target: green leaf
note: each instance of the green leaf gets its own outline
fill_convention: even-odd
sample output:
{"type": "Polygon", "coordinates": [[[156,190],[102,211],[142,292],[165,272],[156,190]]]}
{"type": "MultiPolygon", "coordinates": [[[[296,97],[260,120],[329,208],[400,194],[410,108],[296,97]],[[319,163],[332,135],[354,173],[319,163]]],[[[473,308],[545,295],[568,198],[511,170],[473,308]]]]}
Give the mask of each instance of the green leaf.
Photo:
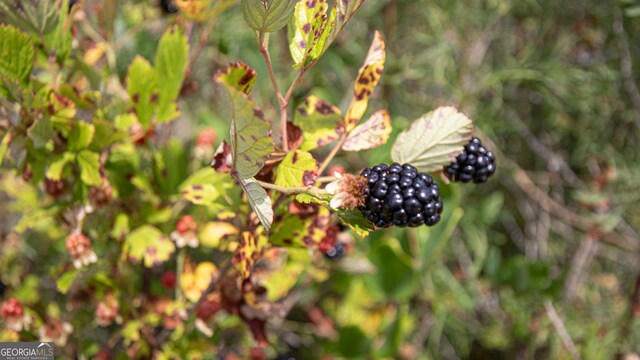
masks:
{"type": "Polygon", "coordinates": [[[351,131],[363,116],[367,108],[369,99],[371,96],[380,79],[384,66],[386,58],[385,47],[385,43],[380,33],[376,31],[371,45],[363,65],[360,69],[357,77],[354,83],[353,94],[353,100],[345,116],[347,131],[351,131]]]}
{"type": "Polygon", "coordinates": [[[398,135],[393,147],[391,156],[394,161],[401,163],[410,163],[422,172],[436,172],[452,162],[463,149],[465,144],[470,140],[473,129],[473,123],[468,117],[453,107],[445,106],[437,109],[424,115],[412,123],[410,127],[398,135]]]}
{"type": "Polygon", "coordinates": [[[77,121],[69,134],[68,141],[69,151],[77,152],[87,148],[91,143],[93,139],[95,132],[95,128],[93,124],[88,123],[81,121],[77,121]]]}
{"type": "Polygon", "coordinates": [[[135,110],[138,117],[139,121],[143,126],[147,127],[151,120],[159,97],[158,90],[158,74],[147,60],[138,55],[134,59],[128,69],[128,78],[127,89],[131,103],[135,110]]]}
{"type": "Polygon", "coordinates": [[[45,147],[51,140],[53,135],[53,127],[51,121],[49,117],[42,117],[44,118],[37,119],[34,123],[28,130],[28,136],[33,141],[33,145],[36,149],[45,147]]]}
{"type": "Polygon", "coordinates": [[[241,7],[243,16],[247,24],[256,31],[263,32],[274,32],[286,26],[292,16],[296,2],[293,0],[241,0],[241,7]]]}
{"type": "Polygon", "coordinates": [[[195,172],[178,187],[185,199],[195,204],[204,205],[211,205],[225,195],[236,186],[229,175],[224,173],[218,173],[210,167],[205,167],[195,172]]]}
{"type": "Polygon", "coordinates": [[[162,37],[158,46],[154,63],[158,78],[159,100],[157,118],[159,124],[176,118],[179,114],[175,102],[182,86],[188,61],[188,45],[186,36],[176,27],[171,27],[162,37]]]}
{"type": "Polygon", "coordinates": [[[77,154],[77,161],[81,171],[81,180],[87,185],[92,186],[96,186],[102,184],[102,178],[100,172],[99,154],[96,153],[89,150],[84,150],[77,154]]]}
{"type": "MultiPolygon", "coordinates": [[[[119,129],[115,127],[113,123],[104,120],[98,119],[93,119],[93,125],[95,128],[95,132],[92,143],[95,147],[100,149],[109,147],[117,142],[121,141],[130,137],[130,134],[119,129]]],[[[135,114],[131,116],[135,118],[135,114]]]]}
{"type": "Polygon", "coordinates": [[[284,187],[288,187],[309,186],[314,184],[317,177],[318,163],[309,152],[300,150],[295,150],[288,153],[277,167],[276,172],[275,184],[284,187]]]}
{"type": "Polygon", "coordinates": [[[0,75],[4,75],[23,82],[27,80],[32,70],[35,57],[35,52],[33,43],[30,36],[21,32],[12,26],[0,25],[0,75]]]}
{"type": "Polygon", "coordinates": [[[326,235],[328,229],[331,223],[331,212],[325,207],[319,206],[316,215],[296,215],[288,213],[280,220],[275,224],[269,238],[270,243],[278,246],[307,248],[317,246],[326,235]]]}
{"type": "MultiPolygon", "coordinates": [[[[340,354],[347,358],[365,358],[371,347],[371,341],[359,327],[354,325],[352,325],[341,328],[338,337],[337,347],[340,354]]],[[[337,2],[341,2],[343,0],[337,0],[337,2]]]]}
{"type": "Polygon", "coordinates": [[[113,227],[109,235],[115,239],[120,240],[124,239],[127,234],[129,233],[130,229],[129,222],[129,218],[127,214],[123,213],[116,214],[116,218],[113,227]]]}
{"type": "Polygon", "coordinates": [[[126,237],[123,249],[123,255],[136,262],[141,262],[146,267],[153,267],[161,264],[168,260],[175,250],[173,242],[156,227],[149,225],[145,225],[138,228],[132,232],[126,237]]]}
{"type": "Polygon", "coordinates": [[[382,291],[387,297],[401,302],[409,299],[414,293],[418,285],[419,278],[413,267],[411,258],[403,252],[397,239],[392,238],[375,244],[369,253],[368,258],[377,269],[376,274],[367,279],[371,285],[382,291]]]}
{"type": "Polygon", "coordinates": [[[75,154],[67,152],[61,155],[57,156],[51,163],[48,168],[46,173],[46,177],[52,180],[61,180],[62,175],[65,168],[67,164],[75,159],[75,154]]]}
{"type": "Polygon", "coordinates": [[[255,212],[263,226],[269,231],[272,223],[274,214],[271,200],[266,192],[253,178],[247,179],[243,179],[236,176],[236,178],[239,182],[247,196],[247,197],[252,208],[255,212]]]}
{"type": "Polygon", "coordinates": [[[67,293],[73,284],[79,273],[77,270],[73,269],[64,273],[57,281],[56,286],[59,292],[63,294],[67,294],[67,293]]]}
{"type": "Polygon", "coordinates": [[[305,61],[305,57],[310,60],[316,60],[322,52],[315,51],[311,51],[317,48],[321,50],[324,49],[324,42],[328,34],[324,29],[328,24],[326,12],[328,8],[328,4],[326,0],[309,1],[307,0],[299,0],[295,7],[293,20],[289,29],[289,46],[290,52],[296,66],[300,66],[305,61]]]}
{"type": "Polygon", "coordinates": [[[183,188],[182,193],[183,198],[195,204],[202,205],[210,205],[216,201],[220,196],[220,194],[214,186],[210,184],[202,184],[200,185],[188,185],[183,188]]]}
{"type": "MultiPolygon", "coordinates": [[[[54,49],[58,61],[63,62],[70,52],[73,38],[71,31],[71,26],[72,22],[68,19],[69,11],[57,11],[58,18],[57,21],[57,26],[54,32],[51,33],[53,37],[52,40],[52,48],[54,49]]],[[[62,0],[60,6],[61,9],[68,9],[69,4],[69,0],[62,0]]]]}
{"type": "Polygon", "coordinates": [[[217,72],[214,80],[226,88],[231,98],[232,106],[232,117],[230,134],[233,162],[233,168],[243,180],[250,178],[258,173],[273,150],[273,143],[269,133],[270,125],[264,118],[262,112],[248,95],[256,75],[255,71],[243,63],[239,62],[228,66],[226,70],[217,72]]]}
{"type": "Polygon", "coordinates": [[[336,211],[342,222],[350,228],[355,233],[362,238],[365,238],[369,233],[375,229],[369,220],[365,218],[359,210],[338,210],[336,211]]]}
{"type": "Polygon", "coordinates": [[[365,122],[359,125],[352,130],[347,137],[342,149],[346,151],[356,151],[372,149],[377,147],[386,143],[392,131],[390,116],[386,110],[380,110],[375,113],[365,122]]]}
{"type": "Polygon", "coordinates": [[[339,138],[344,131],[342,124],[342,118],[339,109],[321,99],[314,96],[308,96],[305,100],[296,110],[294,119],[294,123],[302,129],[303,133],[303,141],[300,147],[303,150],[313,150],[331,143],[339,138]]]}

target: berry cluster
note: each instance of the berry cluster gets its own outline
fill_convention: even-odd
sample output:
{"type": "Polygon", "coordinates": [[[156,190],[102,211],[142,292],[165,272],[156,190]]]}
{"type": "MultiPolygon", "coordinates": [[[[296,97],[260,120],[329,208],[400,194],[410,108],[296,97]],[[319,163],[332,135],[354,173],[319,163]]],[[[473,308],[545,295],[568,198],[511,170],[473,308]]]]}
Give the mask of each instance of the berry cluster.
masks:
{"type": "Polygon", "coordinates": [[[485,148],[477,137],[473,137],[470,142],[466,145],[464,149],[457,157],[455,161],[444,169],[444,172],[448,178],[454,181],[468,182],[472,181],[475,183],[483,183],[487,181],[488,177],[494,173],[496,168],[495,161],[495,157],[493,153],[485,148]]]}
{"type": "Polygon", "coordinates": [[[367,178],[368,186],[365,192],[365,205],[359,208],[363,215],[379,228],[384,228],[393,225],[404,227],[408,226],[415,227],[425,224],[431,226],[439,222],[443,207],[438,186],[428,174],[418,172],[416,168],[409,164],[400,165],[396,162],[388,166],[384,164],[377,165],[372,168],[365,168],[360,175],[367,178]]]}

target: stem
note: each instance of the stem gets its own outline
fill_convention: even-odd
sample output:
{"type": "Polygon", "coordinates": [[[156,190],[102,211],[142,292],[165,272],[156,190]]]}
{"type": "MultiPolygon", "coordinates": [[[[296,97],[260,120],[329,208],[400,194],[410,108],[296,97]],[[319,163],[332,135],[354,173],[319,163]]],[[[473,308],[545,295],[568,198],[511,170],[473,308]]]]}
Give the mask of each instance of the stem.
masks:
{"type": "Polygon", "coordinates": [[[318,177],[316,180],[316,182],[322,183],[326,183],[331,182],[337,180],[337,177],[333,176],[326,176],[322,177],[318,177]]]}
{"type": "Polygon", "coordinates": [[[181,277],[184,270],[184,265],[186,254],[186,248],[181,248],[177,258],[176,265],[176,278],[175,295],[175,300],[180,301],[183,299],[181,289],[181,277]]]}
{"type": "Polygon", "coordinates": [[[285,104],[288,105],[293,92],[299,83],[301,79],[306,72],[308,68],[302,67],[301,69],[294,80],[283,99],[285,104]]]}
{"type": "Polygon", "coordinates": [[[289,187],[284,187],[270,183],[265,182],[256,180],[258,184],[264,188],[280,192],[287,195],[305,194],[309,194],[317,197],[324,196],[329,194],[326,190],[311,186],[289,187]]]}
{"type": "Polygon", "coordinates": [[[325,159],[321,165],[318,171],[318,174],[321,175],[328,166],[333,158],[334,158],[340,149],[341,149],[345,142],[347,138],[347,134],[345,133],[344,133],[341,138],[340,140],[325,159]]]}
{"type": "Polygon", "coordinates": [[[186,71],[185,78],[189,78],[191,76],[192,68],[208,39],[213,27],[215,23],[216,17],[214,17],[208,22],[205,28],[200,35],[197,43],[193,49],[192,53],[191,53],[186,71]]]}
{"type": "Polygon", "coordinates": [[[265,61],[268,73],[279,102],[281,115],[280,120],[281,131],[282,147],[286,153],[288,151],[287,117],[286,111],[288,103],[282,95],[276,79],[272,64],[268,50],[268,36],[266,36],[264,32],[260,32],[258,38],[260,51],[265,61]]]}

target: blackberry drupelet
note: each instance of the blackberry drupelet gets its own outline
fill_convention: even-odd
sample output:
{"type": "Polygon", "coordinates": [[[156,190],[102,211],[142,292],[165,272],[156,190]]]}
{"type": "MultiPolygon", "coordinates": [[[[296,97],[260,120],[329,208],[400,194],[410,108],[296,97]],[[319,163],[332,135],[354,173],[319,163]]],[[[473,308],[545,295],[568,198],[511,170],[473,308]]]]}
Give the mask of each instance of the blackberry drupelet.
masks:
{"type": "Polygon", "coordinates": [[[378,228],[384,228],[394,225],[401,227],[416,227],[424,224],[431,226],[439,222],[443,207],[438,186],[428,174],[418,172],[416,168],[409,164],[400,165],[396,162],[388,166],[384,164],[377,165],[372,168],[365,168],[360,175],[368,179],[368,186],[365,192],[365,205],[359,208],[364,216],[378,228]]]}
{"type": "Polygon", "coordinates": [[[456,160],[444,169],[444,172],[449,179],[454,181],[465,182],[484,183],[494,173],[496,168],[495,161],[495,155],[483,146],[479,138],[473,137],[469,143],[465,147],[463,151],[457,156],[456,160]]]}

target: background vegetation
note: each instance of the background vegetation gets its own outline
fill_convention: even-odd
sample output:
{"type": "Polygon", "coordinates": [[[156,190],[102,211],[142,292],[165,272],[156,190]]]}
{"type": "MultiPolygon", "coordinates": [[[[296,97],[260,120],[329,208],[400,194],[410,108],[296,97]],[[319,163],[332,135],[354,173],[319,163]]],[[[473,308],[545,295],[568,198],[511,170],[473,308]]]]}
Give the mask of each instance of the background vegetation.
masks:
{"type": "MultiPolygon", "coordinates": [[[[181,261],[172,256],[162,267],[140,269],[121,260],[120,245],[105,235],[119,230],[96,215],[85,224],[102,265],[72,280],[61,292],[60,277],[70,271],[65,242],[70,226],[51,220],[45,212],[55,205],[73,206],[46,195],[41,181],[31,181],[23,166],[14,171],[6,160],[1,175],[0,279],[5,286],[3,301],[16,297],[34,318],[30,330],[18,334],[5,328],[0,339],[31,341],[43,338],[41,327],[70,323],[74,329],[62,350],[66,356],[205,358],[273,358],[284,353],[298,359],[329,358],[480,359],[513,358],[636,359],[640,350],[640,254],[639,161],[640,93],[637,86],[640,20],[640,4],[629,1],[524,1],[368,0],[329,51],[303,79],[291,102],[297,105],[312,93],[345,110],[351,99],[350,88],[371,42],[373,29],[382,32],[388,48],[384,75],[371,103],[390,110],[394,131],[389,142],[376,150],[339,155],[334,162],[352,172],[389,160],[390,148],[397,133],[422,114],[446,103],[459,107],[475,122],[478,134],[498,156],[498,172],[486,185],[443,185],[446,210],[441,223],[434,228],[376,230],[363,240],[350,241],[348,255],[333,263],[316,256],[284,301],[290,301],[286,317],[270,317],[265,331],[271,344],[262,348],[239,318],[220,311],[206,322],[211,334],[188,326],[170,337],[166,345],[155,346],[149,333],[175,315],[150,299],[171,297],[164,275],[181,261]],[[117,297],[124,325],[96,326],[96,303],[109,304],[109,296],[117,297]],[[120,263],[114,271],[129,283],[115,283],[107,264],[120,263]]],[[[278,119],[277,103],[253,31],[246,26],[237,4],[213,20],[193,22],[181,11],[169,15],[154,1],[86,1],[75,5],[71,54],[59,70],[70,85],[84,80],[87,100],[98,99],[101,114],[108,119],[127,106],[108,101],[124,87],[128,69],[136,54],[153,60],[162,34],[174,23],[188,34],[191,52],[200,51],[189,71],[179,97],[181,116],[154,136],[174,139],[146,150],[133,174],[151,171],[159,153],[170,171],[166,183],[149,174],[150,184],[122,185],[131,178],[110,178],[121,198],[125,191],[135,192],[141,204],[165,203],[188,174],[210,161],[191,157],[195,137],[203,127],[216,129],[218,145],[228,132],[229,96],[210,79],[228,63],[242,60],[260,74],[252,94],[269,119],[278,119]],[[99,58],[92,64],[91,51],[99,58]]],[[[271,54],[278,77],[285,85],[294,80],[285,30],[271,36],[271,54]]],[[[153,222],[168,235],[179,218],[176,208],[168,213],[143,205],[127,209],[133,223],[153,222]]],[[[5,98],[0,113],[0,131],[7,133],[13,123],[10,97],[5,98]]],[[[38,56],[38,81],[48,83],[56,61],[38,56]]],[[[197,261],[211,261],[219,265],[219,254],[202,251],[190,255],[197,261]]],[[[131,166],[124,151],[108,167],[131,166]]],[[[0,20],[8,23],[10,1],[2,1],[0,20]]]]}

